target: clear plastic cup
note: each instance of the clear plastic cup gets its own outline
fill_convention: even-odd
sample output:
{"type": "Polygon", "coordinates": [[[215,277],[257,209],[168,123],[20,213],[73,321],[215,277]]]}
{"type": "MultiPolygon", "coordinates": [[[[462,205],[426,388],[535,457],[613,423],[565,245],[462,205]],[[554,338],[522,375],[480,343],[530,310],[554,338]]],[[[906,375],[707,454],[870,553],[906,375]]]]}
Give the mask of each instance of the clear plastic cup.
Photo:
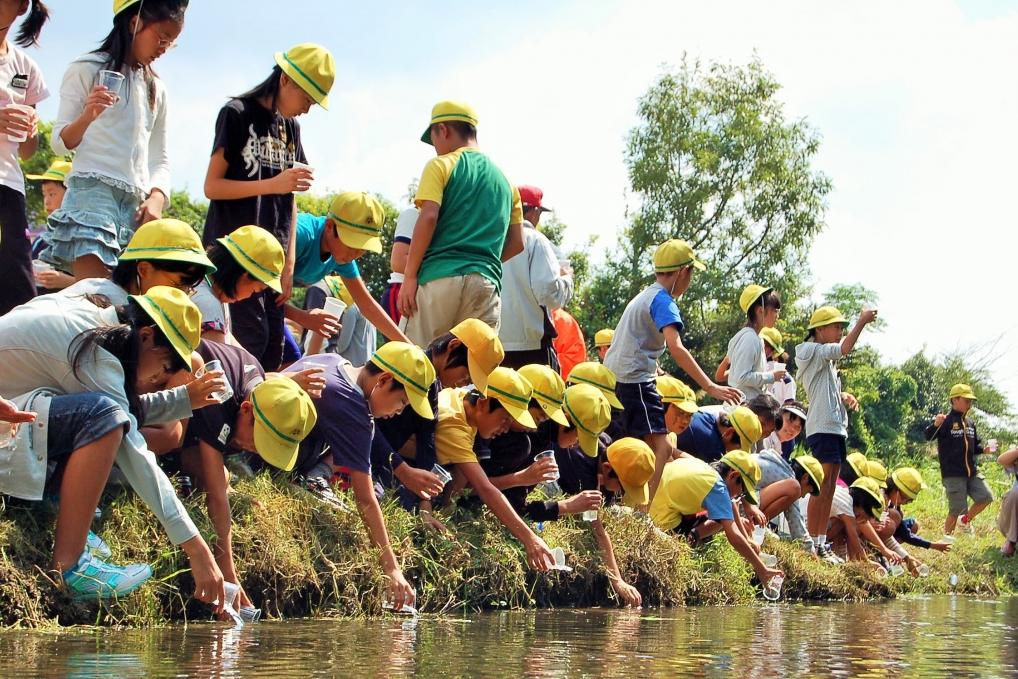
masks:
{"type": "MultiPolygon", "coordinates": [[[[314,175],[314,168],[307,164],[295,161],[291,164],[293,169],[301,169],[306,170],[314,175]]],[[[298,192],[306,191],[310,189],[310,183],[313,178],[306,181],[309,182],[306,187],[298,187],[298,192]]]]}
{"type": "Polygon", "coordinates": [[[41,273],[54,270],[53,268],[49,263],[39,260],[33,260],[32,263],[33,272],[36,276],[41,273]]]}
{"type": "Polygon", "coordinates": [[[919,565],[918,569],[917,569],[919,577],[923,577],[924,578],[929,577],[931,572],[930,567],[924,563],[919,565]]]}
{"type": "Polygon", "coordinates": [[[337,317],[338,318],[342,317],[347,305],[343,300],[333,297],[329,297],[325,299],[324,307],[324,311],[337,317]]]}
{"type": "Polygon", "coordinates": [[[889,575],[895,577],[902,576],[905,572],[904,566],[900,563],[890,563],[888,566],[888,571],[889,575]]]}
{"type": "MultiPolygon", "coordinates": [[[[541,460],[550,458],[554,461],[554,450],[547,450],[537,454],[534,458],[534,462],[540,462],[541,460]]],[[[556,470],[553,477],[547,478],[546,481],[557,481],[560,477],[559,472],[556,470]]]]}
{"type": "MultiPolygon", "coordinates": [[[[27,141],[28,136],[28,132],[20,132],[16,133],[8,133],[8,141],[20,143],[27,141]]],[[[31,114],[35,111],[33,107],[21,104],[11,103],[4,108],[13,109],[27,114],[31,114]]]]}
{"type": "Polygon", "coordinates": [[[779,561],[775,555],[764,553],[760,553],[759,556],[762,562],[766,567],[771,568],[775,567],[779,561]]]}
{"type": "Polygon", "coordinates": [[[997,439],[989,439],[985,447],[985,451],[988,453],[996,453],[998,449],[998,443],[997,439]]]}
{"type": "Polygon", "coordinates": [[[765,528],[761,526],[756,526],[753,530],[752,535],[752,539],[755,544],[761,546],[763,543],[765,535],[765,528]]]}
{"type": "Polygon", "coordinates": [[[952,573],[949,577],[949,584],[951,587],[955,587],[958,585],[959,579],[957,575],[952,573]]]}
{"type": "Polygon", "coordinates": [[[582,521],[588,522],[592,522],[598,519],[598,510],[588,510],[581,513],[582,521]]]}
{"type": "Polygon", "coordinates": [[[550,566],[551,570],[557,570],[567,572],[571,572],[572,568],[566,565],[566,559],[564,551],[561,547],[556,547],[551,550],[554,557],[554,564],[550,566]]]}
{"type": "MultiPolygon", "coordinates": [[[[223,403],[232,397],[234,392],[229,382],[225,382],[225,388],[211,394],[211,398],[218,403],[223,403]]],[[[196,378],[200,378],[208,372],[223,371],[223,367],[221,361],[217,360],[207,361],[207,363],[195,373],[196,378]]]]}
{"type": "Polygon", "coordinates": [[[784,578],[782,575],[774,575],[768,582],[763,591],[763,597],[769,601],[777,601],[781,595],[781,589],[783,584],[784,578]]]}
{"type": "Polygon", "coordinates": [[[952,535],[945,535],[941,538],[940,542],[947,544],[953,544],[956,542],[956,538],[952,535]]]}
{"type": "Polygon", "coordinates": [[[10,422],[0,421],[0,449],[4,449],[12,447],[17,433],[17,425],[10,422]]]}
{"type": "Polygon", "coordinates": [[[453,479],[452,474],[440,465],[436,463],[431,469],[432,473],[439,477],[442,480],[443,486],[449,483],[453,479]]]}
{"type": "Polygon", "coordinates": [[[119,99],[121,96],[121,90],[126,77],[117,71],[105,70],[100,70],[98,76],[98,85],[105,87],[119,99]]]}
{"type": "Polygon", "coordinates": [[[381,605],[383,610],[390,611],[399,614],[416,617],[418,613],[415,607],[409,604],[405,604],[397,611],[394,604],[389,592],[388,586],[384,585],[382,587],[381,605]]]}
{"type": "Polygon", "coordinates": [[[773,365],[773,372],[787,372],[787,364],[783,363],[779,363],[775,362],[773,365]]]}

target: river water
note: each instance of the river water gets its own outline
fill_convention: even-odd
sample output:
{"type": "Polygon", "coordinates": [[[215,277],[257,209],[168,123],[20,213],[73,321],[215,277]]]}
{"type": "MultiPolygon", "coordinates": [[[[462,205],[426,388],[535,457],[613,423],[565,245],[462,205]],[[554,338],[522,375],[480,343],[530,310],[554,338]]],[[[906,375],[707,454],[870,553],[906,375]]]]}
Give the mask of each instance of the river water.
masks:
{"type": "Polygon", "coordinates": [[[987,601],[944,596],[862,604],[779,605],[726,608],[683,608],[640,611],[608,610],[553,610],[478,614],[459,618],[445,618],[262,622],[237,630],[222,624],[196,624],[151,630],[88,630],[52,633],[16,631],[0,633],[0,677],[308,677],[313,676],[368,677],[422,676],[447,678],[464,676],[509,679],[520,677],[776,677],[795,676],[873,677],[1018,676],[1018,599],[987,601]]]}

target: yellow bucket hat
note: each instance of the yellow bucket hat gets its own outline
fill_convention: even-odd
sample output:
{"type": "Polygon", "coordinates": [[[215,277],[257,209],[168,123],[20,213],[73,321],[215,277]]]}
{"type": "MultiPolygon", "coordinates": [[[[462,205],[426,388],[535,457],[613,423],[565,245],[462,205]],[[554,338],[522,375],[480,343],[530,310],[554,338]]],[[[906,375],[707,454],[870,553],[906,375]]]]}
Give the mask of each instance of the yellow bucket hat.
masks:
{"type": "Polygon", "coordinates": [[[865,477],[866,475],[868,461],[865,455],[859,452],[854,452],[846,455],[846,461],[857,477],[865,477]]]}
{"type": "Polygon", "coordinates": [[[601,390],[613,408],[622,409],[623,407],[615,392],[617,381],[613,372],[601,363],[591,361],[587,361],[575,365],[569,374],[567,382],[571,384],[589,384],[601,390]]]}
{"type": "Polygon", "coordinates": [[[655,252],[653,260],[656,273],[668,273],[691,265],[699,270],[706,270],[706,265],[697,258],[692,248],[686,241],[677,239],[670,239],[659,245],[655,252]]]}
{"type": "Polygon", "coordinates": [[[333,296],[343,301],[349,307],[356,306],[351,294],[340,276],[326,276],[324,280],[333,296]]]}
{"type": "Polygon", "coordinates": [[[285,254],[281,245],[275,236],[266,230],[256,225],[247,225],[239,228],[228,235],[217,239],[230,253],[240,266],[251,276],[278,293],[282,291],[280,279],[285,263],[285,254]]]}
{"type": "Polygon", "coordinates": [[[423,418],[430,420],[436,418],[428,398],[429,387],[435,382],[436,376],[435,368],[423,350],[415,345],[397,341],[390,341],[381,346],[370,359],[373,364],[392,375],[406,390],[408,401],[415,412],[423,418]]]}
{"type": "Polygon", "coordinates": [[[814,456],[804,454],[793,458],[791,461],[799,464],[805,471],[813,484],[814,491],[811,494],[815,496],[819,495],[825,476],[822,465],[814,456]]]}
{"type": "Polygon", "coordinates": [[[954,399],[952,398],[960,397],[974,400],[978,400],[972,388],[967,384],[960,383],[952,386],[950,392],[949,398],[954,399]]]}
{"type": "Polygon", "coordinates": [[[535,429],[537,425],[528,409],[533,395],[533,390],[530,384],[514,369],[503,367],[499,367],[494,369],[488,377],[487,390],[483,392],[486,398],[493,398],[498,400],[517,422],[528,428],[535,429]]]}
{"type": "Polygon", "coordinates": [[[146,294],[130,296],[146,313],[169,341],[171,345],[189,367],[191,364],[191,355],[200,342],[201,313],[188,295],[179,289],[166,286],[156,286],[149,289],[146,294]]]}
{"type": "Polygon", "coordinates": [[[656,386],[663,403],[674,404],[682,410],[690,414],[700,411],[695,400],[695,394],[692,389],[680,380],[670,375],[661,375],[656,377],[656,386]]]}
{"type": "Polygon", "coordinates": [[[749,452],[762,436],[762,426],[758,416],[751,410],[744,406],[736,406],[728,416],[729,422],[739,435],[743,451],[749,452]]]}
{"type": "Polygon", "coordinates": [[[71,162],[61,159],[54,159],[45,172],[41,174],[26,174],[24,178],[35,181],[51,181],[63,183],[70,172],[72,166],[71,162]]]}
{"type": "Polygon", "coordinates": [[[776,354],[783,354],[784,350],[782,344],[783,337],[780,331],[775,328],[765,327],[760,330],[759,335],[763,341],[770,345],[776,354]]]}
{"type": "Polygon", "coordinates": [[[115,16],[124,10],[133,5],[137,4],[142,0],[113,0],[113,15],[115,16]]]}
{"type": "Polygon", "coordinates": [[[277,377],[263,381],[251,392],[250,397],[254,418],[254,437],[256,452],[266,462],[285,471],[291,471],[297,459],[300,442],[311,432],[317,420],[316,408],[307,393],[294,381],[285,377],[277,377]]]}
{"type": "Polygon", "coordinates": [[[740,307],[744,313],[747,313],[750,307],[762,296],[772,291],[774,288],[754,284],[750,284],[744,289],[740,295],[739,302],[740,307]]]}
{"type": "Polygon", "coordinates": [[[594,340],[595,347],[611,346],[614,336],[614,329],[607,328],[599,330],[595,333],[594,340]]]}
{"type": "Polygon", "coordinates": [[[867,460],[865,468],[866,476],[875,480],[882,488],[886,488],[886,482],[888,474],[885,466],[880,462],[876,460],[867,460]]]}
{"type": "Polygon", "coordinates": [[[890,478],[896,487],[909,498],[914,500],[918,495],[921,490],[928,487],[919,471],[912,467],[901,467],[891,472],[890,478]]]}
{"type": "Polygon", "coordinates": [[[735,450],[727,453],[721,458],[721,462],[738,472],[742,479],[746,499],[753,505],[759,504],[759,497],[756,486],[761,480],[762,472],[754,455],[744,450],[735,450]]]}
{"type": "Polygon", "coordinates": [[[870,516],[875,519],[880,519],[883,513],[885,506],[885,501],[882,490],[878,482],[874,479],[867,477],[861,477],[851,484],[850,488],[859,488],[872,497],[877,501],[877,506],[874,511],[870,511],[870,516]]]}
{"type": "Polygon", "coordinates": [[[385,220],[384,208],[375,197],[363,192],[344,192],[336,197],[331,204],[328,217],[334,221],[339,238],[348,247],[365,250],[376,253],[381,253],[383,248],[380,236],[385,220]]]}
{"type": "Polygon", "coordinates": [[[518,372],[531,386],[533,390],[533,396],[550,419],[564,426],[568,426],[568,421],[562,411],[562,401],[565,390],[565,384],[560,374],[546,365],[534,364],[529,364],[520,368],[518,372]]]}
{"type": "Polygon", "coordinates": [[[577,429],[579,446],[584,453],[590,457],[598,457],[598,436],[611,424],[611,407],[602,390],[588,384],[576,384],[566,388],[563,398],[563,408],[571,423],[577,429]]]}
{"type": "Polygon", "coordinates": [[[450,329],[451,334],[458,338],[467,348],[469,373],[474,386],[482,393],[486,393],[488,377],[501,363],[504,358],[505,354],[502,344],[494,330],[485,323],[477,319],[467,319],[450,329]]]}
{"type": "Polygon", "coordinates": [[[289,77],[316,102],[324,109],[328,110],[328,95],[335,81],[336,68],[333,56],[325,47],[311,43],[301,43],[284,52],[276,52],[274,56],[275,62],[282,70],[289,77]]]}
{"type": "Polygon", "coordinates": [[[848,325],[849,322],[838,309],[832,306],[822,306],[812,313],[807,329],[811,330],[816,328],[834,324],[848,325]]]}
{"type": "Polygon", "coordinates": [[[144,260],[153,261],[168,261],[197,264],[206,268],[209,274],[217,269],[208,258],[202,245],[201,239],[191,226],[180,220],[164,218],[145,223],[136,230],[123,253],[119,256],[119,260],[130,261],[144,260]]]}
{"type": "Polygon", "coordinates": [[[430,145],[432,144],[431,133],[431,126],[438,123],[457,121],[468,123],[476,127],[478,123],[478,116],[472,107],[462,102],[445,100],[435,104],[432,110],[431,119],[428,126],[421,137],[421,141],[430,145]]]}
{"type": "Polygon", "coordinates": [[[655,456],[648,444],[638,438],[626,437],[614,442],[607,447],[607,459],[625,492],[627,506],[645,505],[649,503],[649,494],[648,483],[655,470],[655,456]]]}

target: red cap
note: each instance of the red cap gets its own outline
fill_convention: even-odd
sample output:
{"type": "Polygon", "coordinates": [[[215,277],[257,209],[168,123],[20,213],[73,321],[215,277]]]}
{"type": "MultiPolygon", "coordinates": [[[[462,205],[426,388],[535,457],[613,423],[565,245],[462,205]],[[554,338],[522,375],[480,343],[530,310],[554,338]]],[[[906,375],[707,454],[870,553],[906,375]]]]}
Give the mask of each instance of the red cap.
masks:
{"type": "Polygon", "coordinates": [[[542,206],[543,192],[540,188],[528,185],[521,185],[517,187],[524,207],[532,207],[540,209],[542,211],[551,211],[550,209],[542,206]]]}

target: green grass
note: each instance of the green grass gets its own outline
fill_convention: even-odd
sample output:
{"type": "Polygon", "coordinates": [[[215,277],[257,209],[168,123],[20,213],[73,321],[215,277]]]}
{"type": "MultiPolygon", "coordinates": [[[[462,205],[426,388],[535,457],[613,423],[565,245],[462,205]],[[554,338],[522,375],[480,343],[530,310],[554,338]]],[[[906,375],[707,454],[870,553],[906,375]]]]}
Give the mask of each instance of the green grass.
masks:
{"type": "MultiPolygon", "coordinates": [[[[235,557],[248,593],[269,617],[365,616],[379,613],[381,580],[377,550],[372,549],[351,498],[347,512],[324,507],[303,491],[264,476],[238,482],[233,496],[235,557]]],[[[549,545],[565,549],[573,573],[536,574],[526,569],[523,549],[485,512],[474,514],[461,510],[443,517],[455,532],[449,536],[437,535],[393,504],[382,506],[394,548],[419,597],[419,608],[430,613],[499,608],[617,605],[588,525],[575,519],[546,523],[543,536],[549,545]]],[[[99,605],[72,602],[55,584],[54,574],[48,573],[54,516],[52,506],[8,501],[0,514],[0,626],[40,627],[77,624],[143,626],[183,620],[208,619],[210,609],[190,598],[192,586],[183,553],[168,543],[158,523],[134,494],[125,493],[104,499],[104,516],[95,530],[112,546],[115,562],[145,561],[153,564],[154,580],[126,599],[99,605]]],[[[949,590],[948,575],[959,575],[956,591],[981,595],[1012,592],[1018,589],[1018,560],[1000,557],[994,505],[976,521],[976,536],[960,535],[952,553],[912,550],[932,567],[932,577],[878,579],[859,566],[832,567],[808,557],[795,545],[769,540],[765,548],[777,555],[786,575],[784,598],[811,600],[853,600],[949,590]]],[[[759,596],[748,565],[721,538],[700,551],[651,529],[646,519],[630,514],[604,513],[624,576],[640,590],[646,605],[729,605],[750,603],[759,596]]],[[[940,537],[945,504],[936,469],[927,465],[925,474],[930,487],[906,512],[918,518],[925,536],[940,537]]],[[[186,502],[204,536],[214,535],[200,495],[186,502]]],[[[998,469],[987,474],[998,499],[1010,485],[998,469]]]]}

